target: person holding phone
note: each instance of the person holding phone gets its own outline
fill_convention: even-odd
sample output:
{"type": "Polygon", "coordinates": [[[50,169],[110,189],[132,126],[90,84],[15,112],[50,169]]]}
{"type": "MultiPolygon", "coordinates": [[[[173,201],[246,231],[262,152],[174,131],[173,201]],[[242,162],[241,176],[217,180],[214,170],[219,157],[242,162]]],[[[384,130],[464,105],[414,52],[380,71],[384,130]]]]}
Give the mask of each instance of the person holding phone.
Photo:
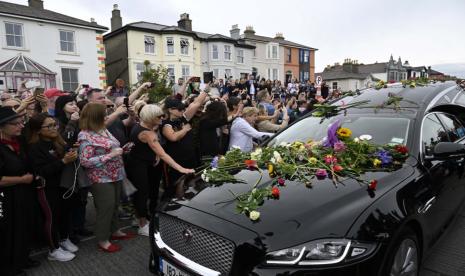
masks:
{"type": "Polygon", "coordinates": [[[58,132],[58,126],[53,117],[45,113],[41,113],[34,116],[29,120],[30,136],[28,140],[29,144],[29,156],[36,175],[40,175],[44,179],[46,184],[44,188],[45,198],[39,197],[40,203],[43,209],[45,219],[44,232],[50,249],[48,259],[52,261],[60,261],[64,262],[72,260],[75,256],[74,253],[78,251],[78,247],[70,241],[69,236],[71,231],[69,222],[71,217],[71,211],[74,206],[72,198],[66,199],[62,199],[67,189],[60,187],[61,175],[65,165],[73,163],[77,159],[78,155],[76,150],[65,151],[66,144],[58,132]]]}

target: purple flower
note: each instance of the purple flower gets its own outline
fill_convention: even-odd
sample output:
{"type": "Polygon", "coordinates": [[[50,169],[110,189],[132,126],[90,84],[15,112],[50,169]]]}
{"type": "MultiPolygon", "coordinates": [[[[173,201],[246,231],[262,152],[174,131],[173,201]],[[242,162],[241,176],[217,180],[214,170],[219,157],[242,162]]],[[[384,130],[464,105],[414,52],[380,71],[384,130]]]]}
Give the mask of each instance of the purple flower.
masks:
{"type": "Polygon", "coordinates": [[[334,146],[334,150],[337,152],[341,152],[345,150],[346,148],[345,144],[343,143],[345,142],[339,141],[335,143],[334,146]]]}
{"type": "Polygon", "coordinates": [[[218,166],[218,161],[219,159],[217,155],[216,158],[215,156],[211,162],[210,166],[213,168],[217,168],[218,166]]]}
{"type": "Polygon", "coordinates": [[[392,161],[392,157],[389,153],[389,152],[385,150],[381,150],[377,152],[376,151],[375,155],[380,161],[381,159],[381,164],[384,165],[389,165],[392,161]]]}
{"type": "Polygon", "coordinates": [[[328,129],[327,134],[327,136],[324,142],[323,146],[328,147],[332,147],[336,144],[335,143],[339,141],[339,140],[337,137],[337,130],[339,129],[340,125],[340,120],[338,120],[332,124],[328,129]]]}
{"type": "Polygon", "coordinates": [[[319,179],[323,179],[327,177],[327,175],[328,175],[326,170],[324,169],[317,169],[315,173],[315,176],[319,179]]]}

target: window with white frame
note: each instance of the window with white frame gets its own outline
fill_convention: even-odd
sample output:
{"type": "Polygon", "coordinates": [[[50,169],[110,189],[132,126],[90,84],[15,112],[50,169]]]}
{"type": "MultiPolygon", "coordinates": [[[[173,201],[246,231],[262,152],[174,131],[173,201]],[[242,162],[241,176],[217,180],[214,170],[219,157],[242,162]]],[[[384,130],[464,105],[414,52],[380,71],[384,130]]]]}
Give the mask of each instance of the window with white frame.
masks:
{"type": "Polygon", "coordinates": [[[309,79],[309,72],[304,72],[303,80],[304,79],[306,81],[310,80],[309,79]]]}
{"type": "Polygon", "coordinates": [[[174,54],[174,39],[172,37],[168,37],[167,40],[167,54],[174,54]]]}
{"type": "Polygon", "coordinates": [[[216,78],[220,77],[219,76],[219,69],[213,69],[213,76],[216,78]]]}
{"type": "Polygon", "coordinates": [[[305,49],[304,53],[304,57],[303,61],[304,63],[308,63],[309,61],[309,51],[306,51],[305,49]]]}
{"type": "Polygon", "coordinates": [[[232,76],[232,70],[230,69],[225,69],[225,76],[228,78],[232,76]]]}
{"type": "Polygon", "coordinates": [[[6,44],[9,47],[13,47],[24,48],[23,24],[5,22],[5,26],[6,44]]]}
{"type": "Polygon", "coordinates": [[[154,36],[149,36],[145,35],[144,37],[145,53],[151,54],[155,54],[155,40],[154,36]]]}
{"type": "Polygon", "coordinates": [[[229,45],[224,45],[224,60],[231,60],[231,46],[229,45]]]}
{"type": "Polygon", "coordinates": [[[142,77],[144,70],[145,72],[145,65],[142,63],[135,63],[135,64],[136,79],[141,82],[143,75],[142,77]]]}
{"type": "Polygon", "coordinates": [[[243,64],[244,62],[244,50],[238,49],[237,52],[237,63],[243,64]]]}
{"type": "Polygon", "coordinates": [[[62,78],[63,90],[66,91],[75,91],[79,84],[78,73],[78,69],[68,68],[61,68],[62,78]]]}
{"type": "Polygon", "coordinates": [[[189,65],[182,65],[182,77],[185,81],[186,80],[190,77],[190,69],[189,65]]]}
{"type": "Polygon", "coordinates": [[[272,72],[272,79],[270,80],[278,80],[278,76],[279,74],[278,69],[273,69],[272,72]]]}
{"type": "Polygon", "coordinates": [[[63,52],[75,52],[75,46],[74,35],[74,31],[59,30],[60,40],[60,51],[63,52]]]}
{"type": "Polygon", "coordinates": [[[167,66],[167,70],[169,79],[171,83],[175,83],[175,65],[170,64],[170,65],[167,66]]]}
{"type": "Polygon", "coordinates": [[[338,83],[336,82],[332,82],[332,88],[333,90],[337,90],[338,86],[338,83]]]}
{"type": "Polygon", "coordinates": [[[189,40],[186,38],[181,38],[180,40],[181,54],[184,55],[189,55],[189,40]]]}
{"type": "Polygon", "coordinates": [[[212,47],[212,58],[213,60],[217,60],[219,59],[218,46],[217,44],[213,44],[212,47]]]}
{"type": "Polygon", "coordinates": [[[275,43],[271,43],[267,45],[267,58],[270,59],[278,59],[279,57],[278,51],[278,47],[279,45],[275,43]]]}

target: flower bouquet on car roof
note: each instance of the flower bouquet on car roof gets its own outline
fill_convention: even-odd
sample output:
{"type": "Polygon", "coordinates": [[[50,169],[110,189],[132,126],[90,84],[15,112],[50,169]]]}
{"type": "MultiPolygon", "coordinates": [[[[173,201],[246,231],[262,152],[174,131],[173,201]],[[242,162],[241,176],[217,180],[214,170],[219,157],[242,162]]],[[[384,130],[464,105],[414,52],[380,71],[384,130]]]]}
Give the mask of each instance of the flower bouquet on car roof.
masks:
{"type": "Polygon", "coordinates": [[[259,215],[258,209],[265,199],[279,199],[280,191],[285,185],[286,181],[298,181],[310,188],[317,180],[330,179],[336,188],[344,179],[349,178],[356,180],[362,185],[366,185],[368,190],[372,192],[376,189],[377,179],[367,180],[362,179],[361,175],[370,171],[392,171],[402,166],[408,156],[408,149],[403,145],[398,144],[378,145],[371,143],[372,136],[367,134],[352,138],[352,131],[341,126],[340,121],[336,121],[328,127],[327,136],[321,141],[312,141],[287,143],[283,142],[277,146],[258,148],[250,153],[244,153],[237,149],[233,149],[224,156],[216,157],[212,162],[210,166],[202,171],[202,179],[206,182],[218,185],[225,183],[245,183],[233,175],[239,170],[244,169],[254,170],[261,174],[265,172],[273,179],[272,186],[257,188],[261,178],[255,183],[247,193],[240,195],[233,194],[238,212],[247,214],[252,220],[258,219],[259,215]]]}

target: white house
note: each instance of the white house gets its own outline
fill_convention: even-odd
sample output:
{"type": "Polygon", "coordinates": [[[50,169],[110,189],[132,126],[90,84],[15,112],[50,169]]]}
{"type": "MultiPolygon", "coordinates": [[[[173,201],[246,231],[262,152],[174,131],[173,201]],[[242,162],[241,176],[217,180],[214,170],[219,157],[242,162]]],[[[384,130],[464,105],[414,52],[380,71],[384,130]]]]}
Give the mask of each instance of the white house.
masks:
{"type": "Polygon", "coordinates": [[[252,58],[255,46],[246,43],[241,40],[233,39],[229,37],[217,34],[213,35],[197,32],[198,35],[203,38],[201,45],[201,56],[202,72],[213,72],[213,75],[217,78],[226,78],[233,77],[234,79],[245,78],[252,73],[252,58]]]}
{"type": "Polygon", "coordinates": [[[93,87],[106,87],[105,60],[105,53],[102,34],[108,29],[92,20],[89,22],[45,9],[41,0],[29,0],[27,6],[0,1],[0,68],[7,61],[19,56],[21,62],[23,56],[28,60],[28,64],[38,64],[55,73],[54,77],[50,77],[47,81],[34,75],[35,69],[31,66],[19,72],[0,71],[0,89],[17,89],[22,80],[33,79],[39,79],[44,88],[56,87],[66,90],[73,90],[80,84],[88,84],[93,87]]]}

